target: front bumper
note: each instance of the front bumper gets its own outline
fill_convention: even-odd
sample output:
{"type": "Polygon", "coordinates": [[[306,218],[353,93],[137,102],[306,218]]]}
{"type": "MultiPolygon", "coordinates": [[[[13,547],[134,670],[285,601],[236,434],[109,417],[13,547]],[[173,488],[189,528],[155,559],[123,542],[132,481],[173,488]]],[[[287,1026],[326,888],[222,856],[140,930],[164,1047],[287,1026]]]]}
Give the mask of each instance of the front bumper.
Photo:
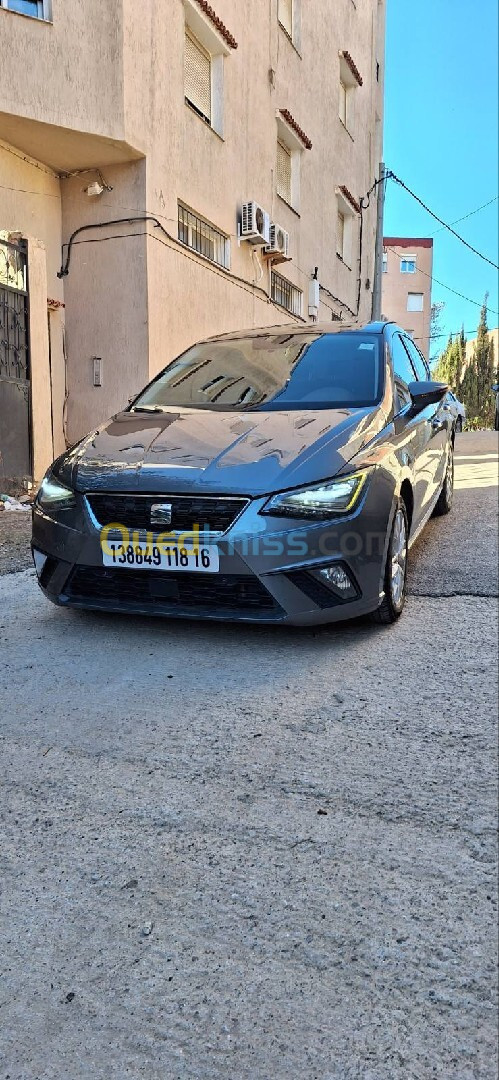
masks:
{"type": "Polygon", "coordinates": [[[354,514],[324,523],[267,516],[259,513],[266,499],[253,499],[229,530],[216,541],[220,555],[220,573],[210,574],[103,567],[99,528],[83,495],[77,495],[77,509],[50,517],[34,505],[32,543],[39,584],[47,598],[57,605],[144,615],[299,625],[312,625],[354,618],[375,609],[380,603],[388,528],[393,506],[393,487],[387,474],[376,469],[354,514]],[[340,563],[353,583],[347,597],[327,583],[319,570],[340,563]]]}

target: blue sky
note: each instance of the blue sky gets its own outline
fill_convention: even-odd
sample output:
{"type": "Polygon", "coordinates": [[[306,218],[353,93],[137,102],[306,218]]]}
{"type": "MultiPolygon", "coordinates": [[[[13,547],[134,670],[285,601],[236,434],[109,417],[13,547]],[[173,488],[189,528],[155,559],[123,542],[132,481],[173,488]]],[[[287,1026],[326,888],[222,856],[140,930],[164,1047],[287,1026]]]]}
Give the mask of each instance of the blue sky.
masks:
{"type": "MultiPolygon", "coordinates": [[[[451,223],[498,195],[498,23],[497,0],[417,0],[387,0],[387,36],[384,162],[444,220],[451,223]]],[[[410,196],[390,181],[387,186],[384,235],[434,236],[434,278],[480,303],[486,291],[490,291],[489,306],[499,312],[498,272],[480,260],[437,224],[410,196]]],[[[467,241],[497,263],[499,201],[454,227],[467,241]]],[[[479,319],[479,307],[462,300],[434,282],[432,301],[446,301],[442,321],[446,334],[464,325],[468,337],[473,336],[479,319]]],[[[499,326],[499,315],[489,312],[489,327],[499,326]]]]}

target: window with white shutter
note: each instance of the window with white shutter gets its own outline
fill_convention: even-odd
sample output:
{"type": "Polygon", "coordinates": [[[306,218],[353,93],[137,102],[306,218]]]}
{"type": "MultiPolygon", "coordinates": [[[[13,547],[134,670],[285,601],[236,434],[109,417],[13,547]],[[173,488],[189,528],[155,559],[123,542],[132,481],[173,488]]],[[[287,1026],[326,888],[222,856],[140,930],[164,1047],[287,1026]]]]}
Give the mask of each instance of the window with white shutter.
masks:
{"type": "Polygon", "coordinates": [[[292,199],[292,156],[290,150],[282,143],[278,140],[277,147],[277,168],[276,187],[278,195],[291,205],[292,199]]]}
{"type": "Polygon", "coordinates": [[[185,97],[188,102],[207,122],[211,124],[212,112],[212,93],[211,56],[196,39],[189,29],[186,29],[185,38],[185,97]]]}
{"type": "Polygon", "coordinates": [[[278,15],[279,21],[283,28],[292,40],[293,36],[293,0],[279,0],[278,7],[278,15]]]}

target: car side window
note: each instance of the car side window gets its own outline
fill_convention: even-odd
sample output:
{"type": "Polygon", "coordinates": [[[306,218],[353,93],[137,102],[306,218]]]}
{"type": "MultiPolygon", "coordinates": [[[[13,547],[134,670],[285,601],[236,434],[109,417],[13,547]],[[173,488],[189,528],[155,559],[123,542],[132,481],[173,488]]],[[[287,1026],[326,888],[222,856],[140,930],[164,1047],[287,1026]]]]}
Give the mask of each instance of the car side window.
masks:
{"type": "Polygon", "coordinates": [[[416,375],[408,353],[404,345],[402,338],[396,333],[392,339],[392,345],[391,349],[394,372],[397,379],[407,386],[412,382],[416,381],[416,375]]]}
{"type": "Polygon", "coordinates": [[[395,413],[400,412],[405,406],[410,404],[411,400],[410,394],[408,388],[409,383],[416,381],[416,377],[411,362],[400,335],[396,334],[392,337],[391,347],[391,351],[395,383],[395,413]]]}
{"type": "Polygon", "coordinates": [[[408,352],[418,380],[422,381],[426,381],[430,378],[426,362],[413,341],[408,338],[404,337],[403,342],[408,352]]]}

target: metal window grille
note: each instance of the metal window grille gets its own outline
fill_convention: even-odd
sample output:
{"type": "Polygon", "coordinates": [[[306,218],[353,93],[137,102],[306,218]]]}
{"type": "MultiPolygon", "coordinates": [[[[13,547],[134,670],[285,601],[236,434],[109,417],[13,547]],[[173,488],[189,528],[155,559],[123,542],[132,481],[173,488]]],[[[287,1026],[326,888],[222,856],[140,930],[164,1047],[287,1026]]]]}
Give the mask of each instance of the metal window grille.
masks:
{"type": "Polygon", "coordinates": [[[230,269],[230,241],[228,237],[180,204],[178,204],[178,239],[187,246],[210,260],[225,269],[230,269]]]}
{"type": "Polygon", "coordinates": [[[301,316],[303,308],[303,293],[286,279],[277,273],[273,271],[271,278],[271,292],[272,300],[287,310],[294,315],[301,316]]]}
{"type": "Polygon", "coordinates": [[[291,152],[284,144],[278,141],[277,148],[277,170],[276,174],[277,194],[291,205],[291,190],[292,168],[291,152]]]}
{"type": "Polygon", "coordinates": [[[337,252],[343,259],[345,251],[345,215],[340,211],[338,211],[337,220],[337,252]]]}
{"type": "Polygon", "coordinates": [[[293,33],[293,0],[279,0],[278,13],[279,21],[287,33],[292,39],[293,33]]]}
{"type": "Polygon", "coordinates": [[[211,58],[209,54],[197,40],[190,31],[186,29],[185,38],[185,59],[184,63],[185,77],[185,98],[206,121],[211,124],[211,58]]]}

